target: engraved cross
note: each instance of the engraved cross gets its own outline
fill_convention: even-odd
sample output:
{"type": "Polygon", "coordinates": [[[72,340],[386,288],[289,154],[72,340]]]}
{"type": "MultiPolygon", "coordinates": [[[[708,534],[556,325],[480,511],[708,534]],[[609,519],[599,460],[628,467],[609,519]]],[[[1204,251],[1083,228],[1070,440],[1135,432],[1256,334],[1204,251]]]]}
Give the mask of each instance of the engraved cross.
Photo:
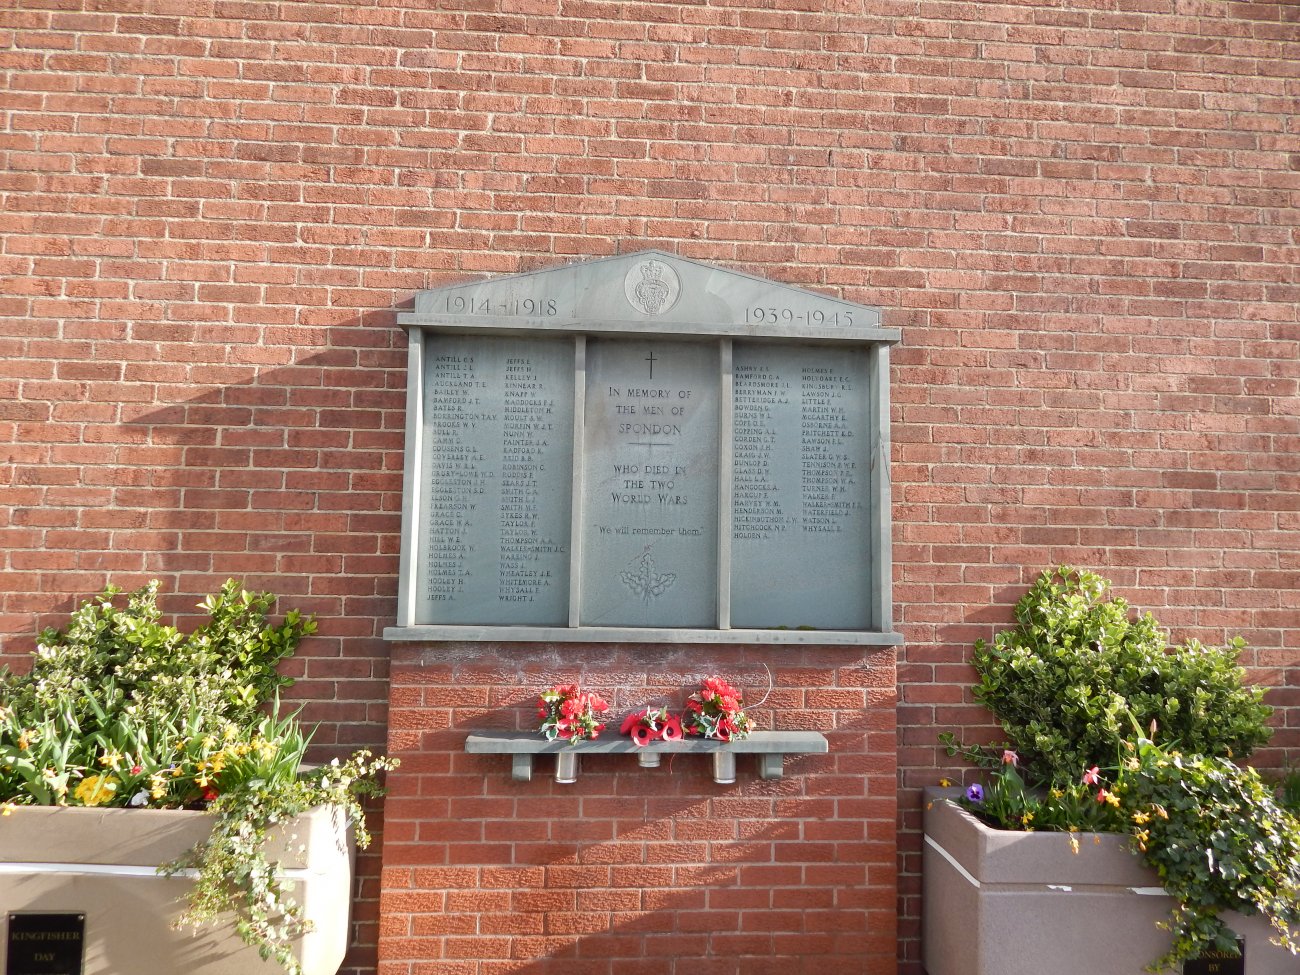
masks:
{"type": "Polygon", "coordinates": [[[653,349],[647,357],[645,361],[649,362],[649,378],[653,380],[653,366],[654,362],[659,360],[654,356],[653,349]]]}

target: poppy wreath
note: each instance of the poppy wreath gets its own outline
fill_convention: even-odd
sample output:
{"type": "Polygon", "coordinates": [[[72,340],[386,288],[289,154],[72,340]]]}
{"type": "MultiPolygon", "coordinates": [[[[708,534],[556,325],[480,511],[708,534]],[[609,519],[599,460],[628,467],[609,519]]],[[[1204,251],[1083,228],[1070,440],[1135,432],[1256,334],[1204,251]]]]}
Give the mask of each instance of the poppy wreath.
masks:
{"type": "Polygon", "coordinates": [[[605,727],[598,717],[609,710],[608,704],[596,693],[583,691],[578,684],[555,685],[539,695],[538,716],[542,720],[538,730],[550,741],[562,738],[571,742],[596,738],[605,727]]]}
{"type": "Polygon", "coordinates": [[[642,747],[659,740],[670,742],[680,740],[683,736],[682,718],[671,714],[665,706],[658,709],[646,709],[629,714],[622,723],[619,734],[629,735],[635,745],[642,747]]]}
{"type": "Polygon", "coordinates": [[[710,676],[703,681],[700,688],[688,698],[681,719],[682,728],[685,734],[723,741],[741,740],[749,735],[756,723],[744,713],[744,702],[742,694],[720,677],[710,676]]]}

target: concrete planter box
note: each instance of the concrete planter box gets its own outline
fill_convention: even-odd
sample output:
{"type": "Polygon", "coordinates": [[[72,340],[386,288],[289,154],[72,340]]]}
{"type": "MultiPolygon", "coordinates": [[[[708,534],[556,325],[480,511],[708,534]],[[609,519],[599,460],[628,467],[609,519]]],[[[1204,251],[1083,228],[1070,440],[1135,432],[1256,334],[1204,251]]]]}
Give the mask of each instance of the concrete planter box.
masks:
{"type": "MultiPolygon", "coordinates": [[[[178,856],[207,837],[213,820],[206,812],[42,807],[18,807],[0,820],[0,919],[7,927],[0,941],[0,972],[5,970],[8,949],[7,920],[10,913],[77,913],[85,915],[84,975],[163,972],[193,975],[272,975],[283,970],[273,962],[265,962],[224,925],[174,931],[169,924],[182,912],[192,880],[184,876],[160,877],[156,866],[178,856]]],[[[283,864],[283,873],[295,883],[291,892],[315,927],[294,949],[308,975],[335,975],[342,963],[348,940],[353,850],[341,814],[328,807],[317,807],[269,837],[270,856],[283,864]]]]}
{"type": "MultiPolygon", "coordinates": [[[[927,789],[925,797],[923,871],[923,960],[927,975],[1143,975],[1143,969],[1169,949],[1170,935],[1156,924],[1168,916],[1174,902],[1162,890],[1157,875],[1130,851],[1127,837],[1117,834],[1079,833],[1080,853],[1073,854],[1067,833],[1003,831],[988,827],[947,798],[961,795],[958,789],[927,789]]],[[[1246,943],[1246,975],[1293,975],[1300,970],[1300,959],[1267,941],[1272,928],[1261,918],[1229,914],[1224,920],[1246,943]]]]}

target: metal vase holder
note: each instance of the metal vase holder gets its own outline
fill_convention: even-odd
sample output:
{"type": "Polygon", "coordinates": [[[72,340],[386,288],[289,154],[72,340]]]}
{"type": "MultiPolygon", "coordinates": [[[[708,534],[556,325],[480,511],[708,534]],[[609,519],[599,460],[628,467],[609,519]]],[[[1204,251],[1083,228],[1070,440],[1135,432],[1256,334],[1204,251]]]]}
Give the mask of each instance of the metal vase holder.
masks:
{"type": "Polygon", "coordinates": [[[713,753],[713,778],[715,783],[721,785],[729,785],[736,783],[736,758],[735,753],[728,751],[718,751],[713,753]]]}
{"type": "Polygon", "coordinates": [[[576,782],[578,775],[578,753],[574,751],[561,751],[556,754],[556,763],[555,782],[562,784],[572,784],[576,782]]]}

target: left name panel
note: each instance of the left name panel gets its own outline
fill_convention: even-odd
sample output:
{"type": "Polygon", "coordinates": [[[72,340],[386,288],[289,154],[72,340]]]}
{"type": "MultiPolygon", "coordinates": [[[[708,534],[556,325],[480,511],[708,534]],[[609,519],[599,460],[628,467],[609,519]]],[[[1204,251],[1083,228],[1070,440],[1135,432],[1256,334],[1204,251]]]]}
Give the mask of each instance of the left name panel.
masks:
{"type": "Polygon", "coordinates": [[[574,348],[570,342],[463,336],[428,335],[425,347],[422,496],[419,514],[417,621],[423,623],[533,625],[564,625],[568,622],[574,383],[574,348]]]}

